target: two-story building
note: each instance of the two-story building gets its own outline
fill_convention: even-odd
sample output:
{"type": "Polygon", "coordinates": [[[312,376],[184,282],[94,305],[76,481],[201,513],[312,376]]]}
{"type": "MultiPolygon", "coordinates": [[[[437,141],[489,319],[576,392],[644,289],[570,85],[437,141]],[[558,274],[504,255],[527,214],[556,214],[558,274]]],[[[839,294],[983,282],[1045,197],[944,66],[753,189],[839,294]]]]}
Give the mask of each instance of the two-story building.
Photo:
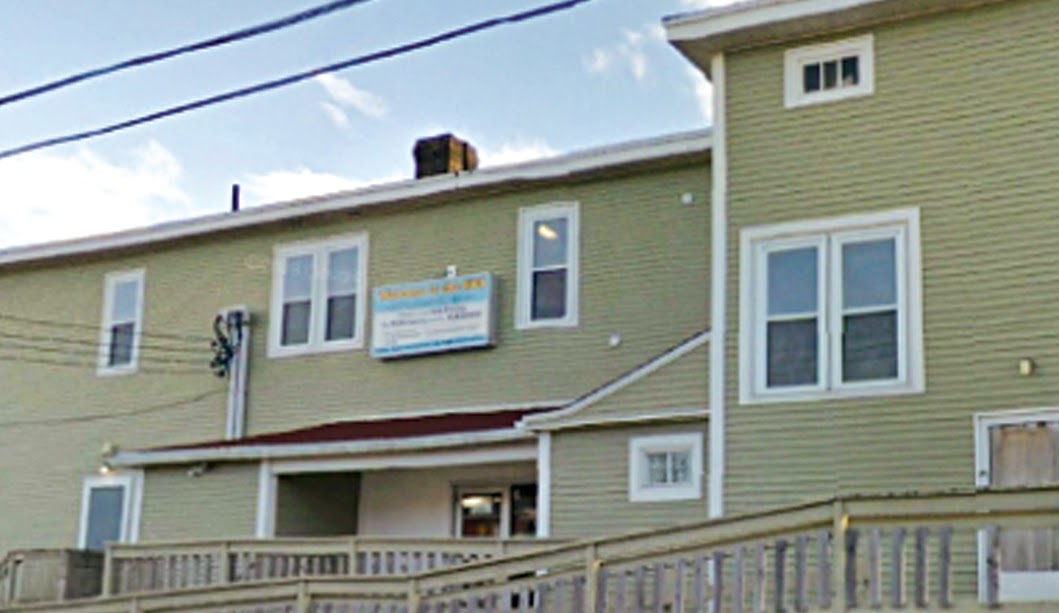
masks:
{"type": "MultiPolygon", "coordinates": [[[[712,516],[784,504],[820,495],[944,490],[956,488],[1037,485],[1059,481],[1059,381],[1052,372],[1059,356],[1054,323],[1059,220],[1051,201],[1059,185],[1054,161],[1059,153],[1059,38],[1056,33],[1059,5],[1052,1],[759,0],[667,20],[669,38],[714,84],[709,498],[712,516]]],[[[1037,531],[1005,536],[1001,589],[1008,597],[1058,596],[1059,544],[1054,534],[1037,531]]],[[[975,559],[976,543],[964,542],[962,555],[975,559]]],[[[959,580],[976,580],[972,569],[959,580]]]]}
{"type": "Polygon", "coordinates": [[[104,542],[346,534],[382,536],[580,536],[669,523],[705,513],[706,344],[710,141],[706,131],[616,146],[503,168],[473,170],[472,151],[448,136],[426,142],[415,180],[85,239],[0,252],[0,467],[1,549],[66,546],[100,548],[104,542]]]}

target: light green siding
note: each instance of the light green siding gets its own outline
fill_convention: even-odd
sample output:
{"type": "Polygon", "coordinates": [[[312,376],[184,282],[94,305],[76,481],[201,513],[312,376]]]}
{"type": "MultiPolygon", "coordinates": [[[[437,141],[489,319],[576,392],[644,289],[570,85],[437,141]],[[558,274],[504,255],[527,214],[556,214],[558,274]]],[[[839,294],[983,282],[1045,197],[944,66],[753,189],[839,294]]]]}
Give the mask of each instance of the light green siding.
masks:
{"type": "Polygon", "coordinates": [[[205,473],[198,476],[190,476],[186,467],[153,468],[146,470],[141,521],[141,542],[198,539],[249,538],[255,534],[258,481],[258,465],[250,463],[212,465],[205,473]]]}
{"type": "Polygon", "coordinates": [[[315,474],[281,475],[277,480],[275,531],[276,536],[328,536],[357,534],[357,517],[360,477],[359,473],[321,473],[315,474]]]}
{"type": "MultiPolygon", "coordinates": [[[[223,438],[227,383],[208,372],[210,325],[219,308],[249,305],[253,324],[247,424],[250,434],[294,428],[335,420],[428,410],[572,399],[635,367],[703,326],[706,321],[709,169],[707,153],[557,180],[516,182],[489,190],[461,191],[429,200],[224,233],[124,252],[0,269],[0,333],[30,336],[21,340],[0,336],[0,467],[0,508],[20,508],[19,518],[0,523],[0,552],[14,547],[66,546],[75,543],[82,477],[97,471],[104,442],[132,449],[223,438]],[[496,349],[388,362],[373,361],[365,350],[269,360],[266,353],[273,250],[277,244],[365,231],[370,239],[368,287],[439,277],[450,263],[462,272],[493,271],[498,288],[496,349]],[[580,325],[574,329],[515,330],[513,326],[518,208],[557,201],[578,201],[581,207],[581,261],[580,325]],[[95,364],[106,272],[145,268],[144,347],[138,374],[97,378],[95,364]],[[30,326],[9,315],[59,322],[62,326],[30,326]],[[610,349],[606,340],[615,332],[625,339],[620,348],[610,349]],[[28,360],[74,362],[80,367],[23,362],[28,360]],[[696,195],[693,206],[680,202],[686,191],[696,195]],[[22,422],[42,419],[71,421],[29,425],[22,422]],[[214,395],[185,404],[207,392],[214,395]],[[84,420],[102,414],[113,418],[84,420]]],[[[235,526],[218,522],[185,529],[181,514],[159,515],[146,535],[216,536],[235,526]]],[[[168,497],[169,510],[185,506],[168,497]]]]}
{"type": "Polygon", "coordinates": [[[785,111],[782,96],[784,47],[733,53],[728,59],[729,231],[727,329],[727,463],[725,511],[731,513],[840,492],[927,490],[974,486],[972,416],[974,412],[1054,405],[1059,388],[1059,347],[1054,330],[1059,292],[1059,220],[1054,203],[1059,186],[1054,160],[1059,156],[1059,39],[1055,35],[1059,4],[1048,0],[1023,0],[875,27],[875,95],[785,111]],[[739,231],[756,225],[900,208],[920,207],[922,219],[926,393],[908,397],[740,405],[738,395],[739,231]],[[1040,366],[1037,377],[1020,378],[1015,367],[1020,356],[1032,356],[1040,366]]]}
{"type": "Polygon", "coordinates": [[[629,502],[629,440],[636,436],[694,432],[703,433],[703,466],[707,465],[706,419],[696,421],[659,425],[639,425],[632,427],[592,428],[557,432],[552,435],[552,480],[551,535],[557,538],[588,537],[705,519],[707,511],[706,489],[707,475],[703,475],[702,485],[703,497],[696,500],[650,502],[629,502]]]}

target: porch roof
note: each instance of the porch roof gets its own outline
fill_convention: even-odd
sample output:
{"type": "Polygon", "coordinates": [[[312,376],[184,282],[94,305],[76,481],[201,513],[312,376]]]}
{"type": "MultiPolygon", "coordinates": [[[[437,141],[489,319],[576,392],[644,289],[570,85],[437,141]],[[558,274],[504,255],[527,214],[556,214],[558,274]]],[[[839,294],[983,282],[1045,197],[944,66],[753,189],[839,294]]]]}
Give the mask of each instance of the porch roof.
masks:
{"type": "Polygon", "coordinates": [[[173,464],[208,461],[232,461],[426,449],[476,444],[500,443],[530,438],[534,435],[515,426],[524,417],[554,410],[559,407],[529,407],[485,412],[459,412],[377,419],[336,421],[291,430],[272,432],[231,440],[222,439],[118,452],[107,462],[114,466],[131,466],[173,464]]]}

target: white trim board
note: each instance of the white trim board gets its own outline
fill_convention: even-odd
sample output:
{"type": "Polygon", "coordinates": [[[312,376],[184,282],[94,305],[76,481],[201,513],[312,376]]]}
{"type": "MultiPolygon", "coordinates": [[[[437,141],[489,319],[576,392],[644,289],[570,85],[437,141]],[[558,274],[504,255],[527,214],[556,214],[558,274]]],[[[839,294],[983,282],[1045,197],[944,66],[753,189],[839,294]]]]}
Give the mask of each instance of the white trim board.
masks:
{"type": "Polygon", "coordinates": [[[114,467],[183,464],[200,462],[306,458],[311,457],[412,451],[532,440],[533,434],[517,429],[500,429],[477,432],[391,439],[339,442],[208,447],[206,448],[119,452],[109,462],[114,467]]]}
{"type": "Polygon", "coordinates": [[[528,181],[560,178],[610,167],[710,151],[710,130],[699,130],[592,149],[535,161],[468,172],[403,181],[317,197],[300,199],[248,209],[234,213],[223,213],[87,238],[0,250],[0,266],[95,252],[133,247],[333,212],[384,206],[401,201],[518,181],[528,181]]]}
{"type": "Polygon", "coordinates": [[[123,493],[119,542],[126,543],[134,543],[138,541],[140,532],[143,496],[143,472],[138,469],[103,475],[91,475],[84,478],[82,485],[77,537],[77,548],[84,549],[87,545],[87,527],[90,507],[89,500],[91,490],[100,487],[122,487],[123,493]]]}
{"type": "Polygon", "coordinates": [[[639,367],[608,383],[559,410],[537,415],[525,416],[516,426],[532,431],[557,429],[567,426],[561,423],[553,425],[548,423],[573,415],[644,378],[706,343],[710,338],[710,331],[705,331],[658,356],[639,367]]]}
{"type": "Polygon", "coordinates": [[[711,60],[711,72],[713,76],[713,114],[715,147],[710,170],[712,174],[711,217],[711,269],[710,328],[717,336],[711,339],[709,363],[709,397],[710,417],[709,424],[708,516],[713,519],[724,515],[724,479],[726,468],[726,408],[725,371],[727,326],[728,232],[727,199],[728,195],[727,156],[727,94],[726,59],[723,54],[715,54],[711,60]]]}

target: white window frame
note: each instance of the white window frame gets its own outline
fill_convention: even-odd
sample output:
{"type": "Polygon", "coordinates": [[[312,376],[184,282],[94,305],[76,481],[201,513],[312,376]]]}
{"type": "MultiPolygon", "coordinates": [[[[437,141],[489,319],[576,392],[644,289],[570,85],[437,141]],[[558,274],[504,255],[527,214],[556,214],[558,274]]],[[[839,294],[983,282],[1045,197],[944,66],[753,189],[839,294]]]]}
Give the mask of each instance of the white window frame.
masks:
{"type": "Polygon", "coordinates": [[[703,455],[703,434],[699,432],[638,436],[629,438],[628,485],[629,502],[648,502],[693,500],[702,498],[702,484],[704,468],[703,455]],[[647,454],[666,453],[686,453],[690,454],[690,482],[682,484],[649,485],[647,481],[648,467],[647,454]]]}
{"type": "Polygon", "coordinates": [[[140,522],[142,506],[143,472],[138,470],[84,477],[78,527],[77,548],[82,550],[87,546],[88,526],[91,493],[93,489],[118,486],[124,489],[120,536],[119,543],[134,543],[138,541],[140,530],[140,522]]]}
{"type": "Polygon", "coordinates": [[[922,324],[922,293],[919,208],[908,209],[748,228],[741,231],[740,259],[740,403],[745,404],[922,393],[925,388],[922,324]],[[868,241],[893,236],[896,242],[895,267],[897,271],[898,353],[898,375],[896,379],[876,381],[843,382],[841,337],[842,315],[841,248],[844,243],[868,241]],[[819,321],[818,354],[818,377],[817,384],[770,389],[766,387],[767,341],[765,328],[767,305],[767,254],[776,250],[796,248],[803,245],[818,245],[819,321]]]}
{"type": "Polygon", "coordinates": [[[803,106],[874,94],[874,37],[870,34],[862,36],[821,44],[800,47],[787,50],[784,59],[784,96],[786,108],[795,108],[803,106]],[[837,60],[853,55],[858,57],[859,84],[852,86],[841,86],[834,89],[807,93],[804,90],[803,70],[806,65],[837,60]]]}
{"type": "Polygon", "coordinates": [[[360,349],[364,347],[366,313],[369,301],[367,279],[369,248],[367,233],[356,233],[315,240],[279,245],[274,248],[273,263],[272,291],[269,322],[269,341],[268,354],[271,358],[360,349]],[[324,338],[326,327],[327,281],[328,253],[349,248],[358,249],[357,296],[353,338],[328,341],[324,338]],[[311,311],[307,344],[282,346],[283,304],[284,277],[287,259],[302,255],[313,255],[313,268],[310,303],[311,311]]]}
{"type": "Polygon", "coordinates": [[[111,376],[131,374],[137,372],[143,323],[143,310],[145,290],[145,268],[112,272],[104,276],[104,294],[99,352],[97,367],[97,376],[111,376]],[[110,366],[111,327],[115,322],[113,318],[114,297],[117,284],[136,280],[138,289],[137,293],[131,358],[128,364],[110,366]]]}
{"type": "Polygon", "coordinates": [[[516,329],[527,329],[557,327],[577,327],[579,318],[579,273],[580,243],[579,202],[558,202],[549,204],[521,208],[519,215],[517,267],[518,271],[516,310],[515,315],[516,329]],[[532,315],[533,281],[533,229],[536,222],[545,219],[560,218],[566,218],[569,241],[567,253],[566,314],[561,318],[533,320],[532,315]]]}

